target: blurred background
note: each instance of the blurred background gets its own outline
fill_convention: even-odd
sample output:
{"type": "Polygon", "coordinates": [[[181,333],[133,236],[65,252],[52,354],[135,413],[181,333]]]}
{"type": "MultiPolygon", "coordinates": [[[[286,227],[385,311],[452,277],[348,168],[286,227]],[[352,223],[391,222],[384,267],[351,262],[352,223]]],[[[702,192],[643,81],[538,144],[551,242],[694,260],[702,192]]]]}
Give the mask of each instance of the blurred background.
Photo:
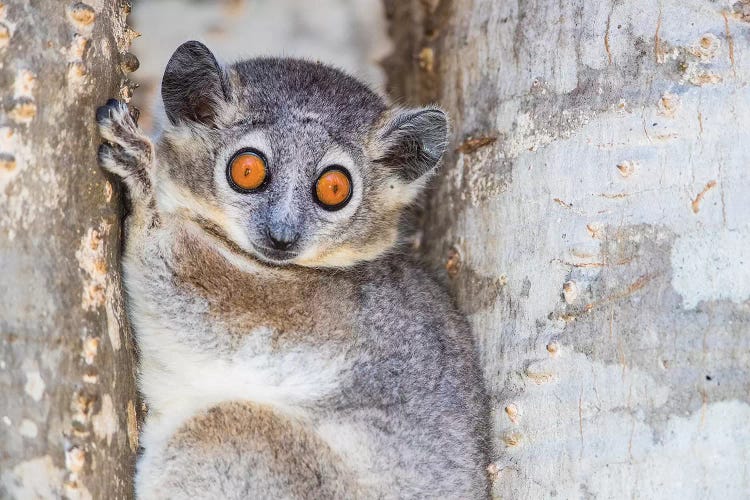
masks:
{"type": "Polygon", "coordinates": [[[378,90],[382,90],[385,76],[378,62],[390,52],[382,0],[134,0],[129,22],[142,36],[134,42],[131,50],[140,60],[140,69],[130,76],[141,86],[134,92],[133,102],[141,111],[140,124],[148,131],[152,126],[151,110],[158,95],[160,82],[164,68],[175,48],[183,42],[194,39],[202,41],[223,61],[229,63],[239,59],[256,56],[291,56],[317,60],[337,66],[365,81],[378,90]]]}

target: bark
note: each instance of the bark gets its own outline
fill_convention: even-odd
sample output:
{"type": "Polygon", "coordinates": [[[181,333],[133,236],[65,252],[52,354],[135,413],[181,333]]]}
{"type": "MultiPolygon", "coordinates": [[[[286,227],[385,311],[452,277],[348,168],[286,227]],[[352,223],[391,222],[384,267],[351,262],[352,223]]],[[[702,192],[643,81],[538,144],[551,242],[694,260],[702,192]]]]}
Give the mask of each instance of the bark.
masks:
{"type": "Polygon", "coordinates": [[[386,1],[396,51],[386,63],[392,94],[409,102],[440,102],[453,118],[453,145],[424,210],[422,249],[428,261],[441,270],[475,329],[493,402],[496,460],[490,467],[496,496],[511,498],[654,498],[738,498],[750,492],[750,172],[750,4],[747,0],[569,1],[520,0],[386,1]]]}
{"type": "Polygon", "coordinates": [[[137,440],[134,350],[124,316],[119,270],[121,194],[96,165],[98,140],[93,111],[109,97],[130,95],[124,72],[135,65],[127,51],[134,34],[124,24],[129,7],[123,2],[74,2],[13,0],[0,4],[0,82],[2,105],[0,112],[0,414],[0,498],[131,498],[132,476],[137,440]]]}

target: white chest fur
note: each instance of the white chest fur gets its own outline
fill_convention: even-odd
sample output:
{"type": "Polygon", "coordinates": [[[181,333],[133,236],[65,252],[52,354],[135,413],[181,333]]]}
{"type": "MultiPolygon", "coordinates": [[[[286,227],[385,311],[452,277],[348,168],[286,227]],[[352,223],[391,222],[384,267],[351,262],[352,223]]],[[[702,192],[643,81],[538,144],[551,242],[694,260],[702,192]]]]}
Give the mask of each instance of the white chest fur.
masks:
{"type": "MultiPolygon", "coordinates": [[[[305,345],[281,349],[273,343],[273,331],[263,325],[249,330],[241,341],[230,351],[217,352],[213,349],[200,349],[181,341],[185,336],[175,330],[174,322],[163,316],[158,306],[143,299],[137,285],[148,278],[127,273],[132,317],[142,355],[139,381],[141,390],[149,406],[146,432],[153,438],[166,439],[187,419],[204,409],[225,401],[250,401],[275,408],[285,414],[303,417],[307,408],[316,401],[336,391],[345,365],[343,355],[330,347],[305,345]]],[[[201,335],[201,322],[196,320],[191,336],[201,335]]]]}
{"type": "Polygon", "coordinates": [[[188,420],[201,411],[225,401],[250,401],[275,408],[279,412],[304,419],[311,404],[336,390],[344,364],[340,356],[335,356],[311,349],[281,352],[274,352],[269,348],[271,331],[260,328],[250,334],[247,342],[228,358],[218,359],[209,353],[197,353],[169,339],[173,334],[160,328],[141,328],[138,335],[144,352],[141,365],[140,387],[149,406],[149,413],[142,433],[142,443],[147,450],[161,450],[173,434],[188,420]],[[158,342],[162,348],[154,349],[153,342],[158,342]]]}

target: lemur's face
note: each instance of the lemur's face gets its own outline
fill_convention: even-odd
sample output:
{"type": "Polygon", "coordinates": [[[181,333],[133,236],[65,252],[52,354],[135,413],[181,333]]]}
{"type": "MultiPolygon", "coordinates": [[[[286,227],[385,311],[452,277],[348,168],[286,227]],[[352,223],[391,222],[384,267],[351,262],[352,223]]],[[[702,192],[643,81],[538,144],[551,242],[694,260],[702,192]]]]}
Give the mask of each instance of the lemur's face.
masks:
{"type": "Polygon", "coordinates": [[[214,157],[213,180],[217,194],[215,201],[227,218],[225,227],[229,236],[242,248],[265,260],[279,264],[288,262],[304,265],[347,265],[353,261],[377,255],[394,243],[403,193],[391,197],[376,185],[391,181],[391,189],[397,189],[397,182],[388,180],[360,145],[335,140],[324,125],[312,117],[286,115],[271,124],[254,127],[241,127],[218,148],[214,157]]]}
{"type": "Polygon", "coordinates": [[[158,148],[161,169],[156,176],[157,199],[162,209],[182,215],[236,253],[276,265],[290,264],[314,267],[343,267],[378,257],[396,244],[402,209],[414,200],[445,148],[447,126],[444,114],[436,109],[388,110],[378,96],[355,80],[332,68],[296,60],[264,59],[246,61],[223,70],[204,46],[196,43],[183,45],[171,59],[161,88],[168,120],[158,148]]]}

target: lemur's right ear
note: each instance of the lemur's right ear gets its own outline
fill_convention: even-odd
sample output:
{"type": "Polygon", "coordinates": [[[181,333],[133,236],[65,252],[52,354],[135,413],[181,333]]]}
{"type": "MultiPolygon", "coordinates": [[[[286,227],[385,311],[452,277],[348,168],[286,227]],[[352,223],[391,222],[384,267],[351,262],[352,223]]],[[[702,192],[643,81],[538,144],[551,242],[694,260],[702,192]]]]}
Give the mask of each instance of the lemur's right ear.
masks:
{"type": "Polygon", "coordinates": [[[229,97],[229,82],[225,72],[209,49],[198,41],[189,41],[178,47],[168,62],[162,81],[161,92],[165,110],[170,121],[175,124],[181,121],[192,121],[212,126],[216,124],[217,116],[221,106],[229,97]]]}
{"type": "Polygon", "coordinates": [[[412,109],[397,109],[390,111],[391,115],[378,133],[379,140],[383,149],[381,156],[377,161],[390,166],[395,169],[402,179],[408,182],[413,182],[434,171],[447,147],[448,122],[446,114],[440,109],[433,107],[412,109]]]}

